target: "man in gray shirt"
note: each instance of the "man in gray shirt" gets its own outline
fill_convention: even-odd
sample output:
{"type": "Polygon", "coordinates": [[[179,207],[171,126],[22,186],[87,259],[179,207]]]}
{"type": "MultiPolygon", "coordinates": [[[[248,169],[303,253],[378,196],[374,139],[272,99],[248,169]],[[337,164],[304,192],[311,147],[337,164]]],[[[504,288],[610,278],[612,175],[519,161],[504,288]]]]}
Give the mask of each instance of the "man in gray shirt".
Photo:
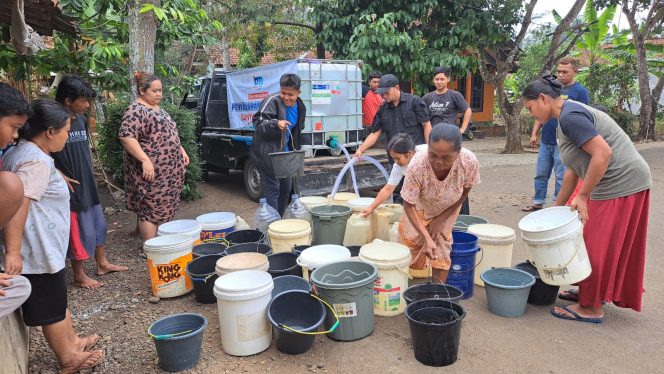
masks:
{"type": "Polygon", "coordinates": [[[450,80],[450,70],[443,67],[437,67],[434,72],[434,76],[433,80],[436,90],[427,94],[422,98],[426,104],[430,114],[432,126],[442,123],[456,124],[456,120],[459,113],[463,113],[463,119],[460,130],[463,135],[467,130],[471,119],[472,111],[470,107],[461,93],[448,88],[448,84],[450,80]]]}

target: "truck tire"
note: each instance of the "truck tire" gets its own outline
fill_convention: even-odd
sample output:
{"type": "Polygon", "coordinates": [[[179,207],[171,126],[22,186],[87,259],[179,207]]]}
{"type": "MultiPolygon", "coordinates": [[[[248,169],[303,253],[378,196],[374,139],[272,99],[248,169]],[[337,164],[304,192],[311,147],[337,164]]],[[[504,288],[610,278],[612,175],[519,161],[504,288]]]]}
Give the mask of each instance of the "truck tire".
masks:
{"type": "Polygon", "coordinates": [[[264,190],[263,186],[261,182],[260,173],[257,166],[250,158],[245,162],[243,171],[244,173],[244,183],[247,194],[252,200],[257,201],[264,195],[264,190]]]}

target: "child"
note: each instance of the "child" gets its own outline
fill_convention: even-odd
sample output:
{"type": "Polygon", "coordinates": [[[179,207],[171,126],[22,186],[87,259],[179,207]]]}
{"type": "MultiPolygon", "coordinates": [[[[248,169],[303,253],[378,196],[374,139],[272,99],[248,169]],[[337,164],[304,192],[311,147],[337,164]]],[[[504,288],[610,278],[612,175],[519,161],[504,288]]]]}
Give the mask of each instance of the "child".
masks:
{"type": "Polygon", "coordinates": [[[390,155],[395,162],[393,166],[387,183],[380,191],[371,205],[360,214],[360,217],[364,218],[370,215],[376,208],[387,200],[393,193],[400,182],[405,176],[407,172],[409,163],[415,152],[415,146],[411,137],[408,134],[400,133],[391,139],[387,146],[387,149],[390,155]]]}
{"type": "Polygon", "coordinates": [[[129,268],[109,263],[105,253],[105,246],[107,226],[93,172],[91,153],[88,138],[87,120],[84,114],[90,106],[90,99],[96,96],[95,91],[79,77],[72,75],[64,76],[58,87],[56,94],[56,100],[65,106],[72,114],[71,127],[67,143],[62,151],[53,154],[56,167],[63,175],[70,191],[71,226],[68,256],[71,261],[74,277],[74,285],[82,288],[93,289],[101,287],[102,283],[88,276],[83,269],[83,262],[91,257],[95,257],[97,268],[96,274],[100,276],[112,272],[125,271],[129,268]]]}

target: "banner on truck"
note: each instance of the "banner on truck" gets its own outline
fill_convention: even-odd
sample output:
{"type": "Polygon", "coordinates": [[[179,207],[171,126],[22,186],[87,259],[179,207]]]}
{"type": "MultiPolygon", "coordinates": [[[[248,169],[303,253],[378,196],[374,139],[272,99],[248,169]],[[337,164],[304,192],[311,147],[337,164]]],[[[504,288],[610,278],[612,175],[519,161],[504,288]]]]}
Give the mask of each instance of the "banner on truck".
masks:
{"type": "Polygon", "coordinates": [[[281,76],[288,73],[297,74],[297,59],[283,62],[254,68],[246,69],[227,74],[228,109],[229,113],[230,127],[236,129],[245,128],[251,125],[253,115],[258,111],[261,101],[270,94],[278,92],[280,87],[279,82],[281,76]]]}

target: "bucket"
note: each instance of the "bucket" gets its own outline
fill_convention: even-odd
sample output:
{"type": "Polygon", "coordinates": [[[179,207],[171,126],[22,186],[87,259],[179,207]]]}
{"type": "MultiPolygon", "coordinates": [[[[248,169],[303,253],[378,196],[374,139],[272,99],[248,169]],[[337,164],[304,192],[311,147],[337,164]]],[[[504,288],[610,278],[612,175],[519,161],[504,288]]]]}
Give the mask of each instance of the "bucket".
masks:
{"type": "Polygon", "coordinates": [[[337,205],[348,206],[348,201],[361,197],[354,193],[346,192],[337,192],[333,198],[331,194],[327,195],[327,198],[326,205],[337,205]]]}
{"type": "Polygon", "coordinates": [[[295,151],[269,153],[270,158],[274,170],[275,178],[285,178],[300,177],[304,175],[305,151],[301,150],[293,150],[295,151]]]}
{"type": "Polygon", "coordinates": [[[326,311],[322,303],[314,298],[309,292],[297,290],[293,290],[284,292],[273,298],[268,307],[268,317],[276,333],[276,345],[278,350],[287,354],[299,354],[304,353],[310,349],[315,341],[316,335],[308,333],[316,332],[323,323],[326,315],[326,311]],[[296,333],[290,329],[301,331],[296,333]]]}
{"type": "Polygon", "coordinates": [[[192,254],[193,240],[191,236],[186,234],[174,234],[159,236],[145,241],[143,248],[147,258],[152,290],[153,295],[162,298],[167,298],[181,296],[191,291],[193,287],[191,281],[187,275],[185,269],[187,265],[192,259],[192,254]]]}
{"type": "Polygon", "coordinates": [[[359,246],[346,246],[346,248],[350,251],[351,257],[358,257],[361,249],[363,247],[359,246]]]}
{"type": "Polygon", "coordinates": [[[221,258],[216,262],[215,269],[215,273],[219,276],[238,271],[245,270],[257,270],[267,272],[269,265],[268,260],[266,255],[259,253],[235,253],[237,254],[228,255],[221,258]]]}
{"type": "Polygon", "coordinates": [[[439,299],[457,302],[463,298],[463,291],[456,287],[450,285],[438,283],[420,283],[412,286],[405,290],[403,297],[407,304],[410,304],[415,301],[427,299],[439,299]]]}
{"type": "Polygon", "coordinates": [[[283,253],[279,253],[273,254],[268,256],[269,266],[268,272],[272,275],[273,278],[285,275],[289,275],[302,276],[302,269],[297,263],[298,255],[288,252],[283,253]]]}
{"type": "Polygon", "coordinates": [[[346,204],[350,207],[351,207],[352,213],[360,213],[370,207],[374,200],[374,198],[366,198],[359,197],[361,198],[353,198],[355,199],[348,200],[346,204]]]}
{"type": "Polygon", "coordinates": [[[486,219],[481,217],[468,215],[459,215],[455,223],[453,230],[456,231],[460,231],[464,232],[467,231],[468,227],[477,224],[486,224],[490,222],[486,219]]]}
{"type": "Polygon", "coordinates": [[[216,268],[216,262],[224,255],[207,255],[195,259],[186,266],[186,271],[192,282],[196,301],[207,304],[216,302],[216,298],[213,293],[214,283],[218,276],[215,272],[216,268]]]}
{"type": "Polygon", "coordinates": [[[337,245],[320,245],[316,246],[313,246],[304,250],[298,257],[296,261],[302,268],[304,279],[309,279],[309,274],[315,269],[327,264],[349,260],[351,258],[350,251],[345,247],[337,245]]]}
{"type": "Polygon", "coordinates": [[[226,239],[231,243],[231,245],[257,242],[264,243],[265,241],[265,235],[261,232],[257,230],[249,229],[245,229],[231,232],[226,235],[226,239]]]}
{"type": "Polygon", "coordinates": [[[294,247],[298,245],[310,245],[312,240],[312,231],[310,223],[306,220],[294,219],[283,219],[271,223],[268,228],[268,234],[272,248],[275,253],[291,252],[294,247]]]}
{"type": "Polygon", "coordinates": [[[345,233],[346,225],[347,221],[351,214],[351,208],[347,206],[337,205],[326,205],[312,208],[311,212],[313,225],[314,237],[314,244],[333,244],[342,245],[345,233]]]}
{"type": "Polygon", "coordinates": [[[265,255],[269,255],[272,254],[272,248],[266,244],[255,242],[251,243],[247,243],[232,245],[226,249],[226,254],[228,255],[240,253],[261,253],[265,255]]]}
{"type": "Polygon", "coordinates": [[[527,272],[521,270],[509,268],[495,268],[486,270],[480,275],[485,284],[488,306],[490,311],[498,316],[507,317],[518,317],[524,314],[530,289],[535,282],[535,278],[527,272]]]}
{"type": "Polygon", "coordinates": [[[460,289],[464,294],[463,299],[471,298],[473,294],[474,276],[476,262],[475,258],[476,254],[479,250],[478,244],[478,240],[476,236],[465,232],[453,231],[453,242],[451,252],[451,265],[446,283],[460,289]]]}
{"type": "Polygon", "coordinates": [[[235,214],[230,212],[212,212],[214,213],[209,213],[198,216],[196,219],[200,224],[202,229],[200,239],[203,241],[212,241],[224,238],[229,233],[234,231],[234,227],[237,222],[237,218],[235,214]]]}
{"type": "Polygon", "coordinates": [[[194,246],[192,251],[192,255],[194,259],[202,256],[213,255],[225,255],[225,251],[227,247],[224,243],[203,243],[194,246]]]}
{"type": "Polygon", "coordinates": [[[386,242],[376,239],[375,241],[362,247],[358,258],[362,261],[374,265],[378,270],[378,276],[374,282],[373,286],[374,302],[374,314],[381,316],[393,316],[401,314],[404,312],[406,304],[403,298],[403,293],[408,287],[408,281],[410,277],[408,270],[411,259],[411,254],[409,248],[403,245],[396,243],[386,242]]]}
{"type": "Polygon", "coordinates": [[[311,286],[309,282],[301,277],[293,275],[283,275],[273,278],[274,286],[272,293],[273,298],[277,295],[283,292],[294,290],[300,290],[308,292],[312,291],[311,290],[311,286]]]}
{"type": "Polygon", "coordinates": [[[165,371],[174,372],[183,371],[196,366],[199,360],[205,327],[207,326],[207,319],[202,315],[191,313],[183,313],[165,317],[158,320],[151,324],[148,329],[148,333],[152,338],[155,345],[159,361],[159,367],[165,371]]]}
{"type": "Polygon", "coordinates": [[[413,302],[406,309],[406,316],[409,322],[411,337],[415,358],[424,365],[437,367],[451,365],[457,361],[461,332],[462,321],[466,315],[465,309],[459,303],[440,299],[426,299],[413,302]]]}
{"type": "Polygon", "coordinates": [[[247,356],[259,353],[269,348],[272,338],[272,329],[267,318],[267,307],[271,299],[271,292],[273,288],[272,278],[267,272],[254,270],[243,270],[221,276],[215,281],[214,293],[217,298],[218,312],[221,334],[222,349],[228,354],[236,356],[247,356]]]}
{"type": "MultiPolygon", "coordinates": [[[[374,330],[373,283],[378,275],[378,269],[370,264],[357,261],[344,261],[323,266],[314,270],[311,276],[311,280],[319,296],[331,306],[339,317],[340,325],[332,332],[328,334],[331,339],[342,341],[351,341],[361,339],[371,334],[374,330]]],[[[328,313],[325,320],[325,329],[331,329],[336,322],[333,313],[328,313]]]]}
{"type": "Polygon", "coordinates": [[[467,232],[476,236],[483,255],[475,260],[482,263],[476,262],[474,277],[474,284],[482,287],[485,285],[480,278],[480,274],[485,270],[492,268],[511,267],[512,263],[512,257],[515,234],[514,230],[505,226],[493,224],[474,224],[468,227],[467,232]]]}
{"type": "Polygon", "coordinates": [[[311,247],[311,245],[298,245],[293,248],[293,253],[297,255],[298,256],[300,255],[302,251],[306,249],[311,247]]]}
{"type": "Polygon", "coordinates": [[[320,196],[302,196],[298,199],[304,204],[308,211],[311,211],[312,208],[318,206],[327,205],[328,203],[328,198],[320,196]]]}
{"type": "Polygon", "coordinates": [[[592,272],[583,237],[581,222],[576,211],[571,211],[569,207],[562,206],[548,208],[532,213],[523,218],[519,223],[522,238],[530,249],[533,259],[533,263],[537,268],[542,281],[550,285],[561,285],[574,284],[587,278],[592,272]]]}
{"type": "Polygon", "coordinates": [[[158,226],[157,236],[176,234],[185,234],[191,236],[194,241],[195,242],[200,240],[201,226],[196,220],[186,219],[181,220],[176,220],[164,223],[158,226]]]}
{"type": "Polygon", "coordinates": [[[550,305],[555,303],[560,287],[546,284],[542,281],[535,266],[529,262],[524,262],[516,265],[515,267],[528,273],[535,277],[535,284],[531,287],[528,298],[528,303],[534,305],[550,305]]]}

